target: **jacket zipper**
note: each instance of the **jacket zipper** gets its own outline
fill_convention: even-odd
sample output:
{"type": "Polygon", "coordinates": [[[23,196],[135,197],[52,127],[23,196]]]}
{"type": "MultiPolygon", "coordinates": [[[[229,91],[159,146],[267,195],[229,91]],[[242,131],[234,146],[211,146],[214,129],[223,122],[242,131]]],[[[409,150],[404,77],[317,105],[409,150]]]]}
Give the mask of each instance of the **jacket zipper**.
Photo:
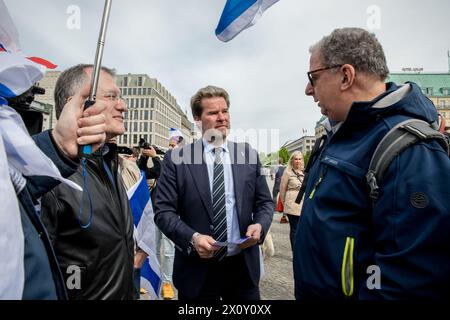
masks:
{"type": "Polygon", "coordinates": [[[320,184],[323,180],[325,176],[327,171],[327,167],[325,166],[321,171],[319,178],[315,183],[313,189],[310,194],[309,197],[310,201],[314,197],[316,190],[320,184]]]}
{"type": "Polygon", "coordinates": [[[353,295],[354,289],[353,258],[354,252],[354,237],[347,237],[343,255],[341,274],[342,289],[345,296],[350,297],[353,295]]]}

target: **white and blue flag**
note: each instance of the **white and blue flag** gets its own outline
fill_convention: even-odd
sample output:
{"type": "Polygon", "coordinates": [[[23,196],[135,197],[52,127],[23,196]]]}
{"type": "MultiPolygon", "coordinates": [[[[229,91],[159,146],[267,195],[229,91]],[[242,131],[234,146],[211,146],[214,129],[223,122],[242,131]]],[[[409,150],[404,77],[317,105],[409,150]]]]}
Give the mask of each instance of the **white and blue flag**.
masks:
{"type": "Polygon", "coordinates": [[[243,30],[255,24],[265,10],[279,0],[227,0],[218,25],[215,31],[215,33],[219,40],[226,42],[232,39],[243,30]]]}
{"type": "Polygon", "coordinates": [[[156,256],[156,242],[154,216],[150,194],[145,177],[141,171],[141,177],[138,182],[127,191],[128,196],[133,217],[134,227],[134,234],[138,247],[145,251],[148,255],[148,257],[143,264],[141,268],[141,287],[145,289],[153,300],[157,300],[161,297],[159,295],[161,283],[161,275],[160,266],[156,256]]]}

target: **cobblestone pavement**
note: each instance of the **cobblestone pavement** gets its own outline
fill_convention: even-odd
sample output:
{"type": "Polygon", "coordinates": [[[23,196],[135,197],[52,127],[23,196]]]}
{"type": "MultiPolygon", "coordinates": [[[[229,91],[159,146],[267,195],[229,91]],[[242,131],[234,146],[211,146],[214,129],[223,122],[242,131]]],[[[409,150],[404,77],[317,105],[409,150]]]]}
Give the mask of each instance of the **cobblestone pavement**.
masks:
{"type": "MultiPolygon", "coordinates": [[[[292,253],[289,238],[289,224],[280,224],[281,213],[275,213],[270,231],[274,242],[275,254],[274,256],[265,258],[264,262],[265,268],[265,275],[260,283],[261,300],[294,300],[293,270],[292,265],[292,253]]],[[[273,182],[269,177],[267,180],[271,192],[273,187],[273,182]]]]}

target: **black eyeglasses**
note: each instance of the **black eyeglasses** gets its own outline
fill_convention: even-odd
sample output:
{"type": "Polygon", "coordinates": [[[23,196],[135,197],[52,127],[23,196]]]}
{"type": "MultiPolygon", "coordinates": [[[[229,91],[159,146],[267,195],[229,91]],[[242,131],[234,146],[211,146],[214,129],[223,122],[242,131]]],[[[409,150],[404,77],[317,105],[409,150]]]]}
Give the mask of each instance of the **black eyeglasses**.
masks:
{"type": "Polygon", "coordinates": [[[327,70],[335,68],[338,68],[344,65],[342,64],[338,65],[335,65],[327,67],[321,68],[307,72],[307,76],[312,87],[314,87],[314,81],[311,75],[314,73],[321,71],[327,70]]]}

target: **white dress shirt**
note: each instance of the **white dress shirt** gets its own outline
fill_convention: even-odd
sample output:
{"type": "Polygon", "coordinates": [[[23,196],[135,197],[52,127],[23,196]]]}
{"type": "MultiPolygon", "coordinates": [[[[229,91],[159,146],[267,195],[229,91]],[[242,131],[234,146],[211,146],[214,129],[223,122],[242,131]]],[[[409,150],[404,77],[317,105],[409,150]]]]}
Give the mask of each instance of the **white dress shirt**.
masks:
{"type": "MultiPolygon", "coordinates": [[[[220,146],[216,146],[207,142],[205,139],[202,138],[204,147],[204,158],[207,166],[211,195],[211,202],[212,200],[212,195],[215,154],[214,149],[218,147],[222,148],[221,158],[222,160],[224,172],[225,196],[226,211],[227,227],[227,241],[237,243],[240,238],[241,238],[237,214],[234,187],[233,173],[232,170],[230,153],[226,141],[220,146]]],[[[227,250],[227,256],[237,255],[241,250],[238,245],[229,244],[227,250]]]]}

